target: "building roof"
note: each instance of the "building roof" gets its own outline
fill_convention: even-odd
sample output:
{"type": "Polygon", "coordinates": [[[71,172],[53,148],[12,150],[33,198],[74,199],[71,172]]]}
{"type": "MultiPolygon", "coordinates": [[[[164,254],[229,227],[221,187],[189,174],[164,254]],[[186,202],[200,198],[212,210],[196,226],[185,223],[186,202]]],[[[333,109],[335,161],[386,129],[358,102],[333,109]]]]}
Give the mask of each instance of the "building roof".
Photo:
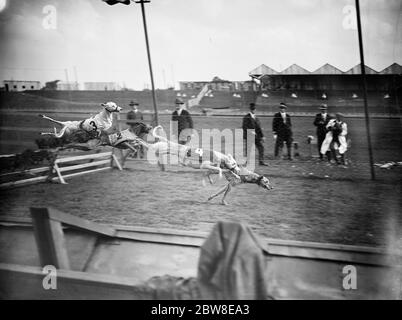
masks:
{"type": "Polygon", "coordinates": [[[287,75],[298,75],[311,74],[311,72],[303,68],[296,64],[294,64],[292,65],[280,72],[280,74],[287,75]]]}
{"type": "Polygon", "coordinates": [[[396,63],[394,63],[392,64],[381,71],[378,73],[383,74],[402,74],[402,66],[396,63]]]}
{"type": "MultiPolygon", "coordinates": [[[[256,78],[261,79],[265,76],[276,75],[307,75],[311,74],[324,75],[330,75],[353,74],[361,74],[360,63],[345,72],[339,69],[328,63],[326,63],[315,71],[311,72],[303,68],[296,64],[292,65],[280,72],[277,71],[263,64],[249,72],[249,76],[256,78]]],[[[371,68],[366,65],[365,70],[366,74],[402,74],[402,66],[397,63],[390,64],[391,65],[379,72],[371,68]]]]}
{"type": "MultiPolygon", "coordinates": [[[[357,65],[345,72],[344,74],[361,74],[361,68],[360,64],[357,64],[357,65]]],[[[378,74],[378,72],[371,68],[366,65],[365,66],[365,73],[368,74],[378,74]]]]}
{"type": "Polygon", "coordinates": [[[277,74],[279,73],[275,70],[269,67],[264,64],[261,64],[261,65],[249,72],[249,76],[253,77],[257,77],[257,78],[263,75],[268,75],[277,74]]]}
{"type": "Polygon", "coordinates": [[[326,74],[324,75],[331,74],[343,74],[343,72],[339,69],[335,67],[330,64],[327,63],[325,64],[316,70],[311,73],[314,74],[326,74]]]}

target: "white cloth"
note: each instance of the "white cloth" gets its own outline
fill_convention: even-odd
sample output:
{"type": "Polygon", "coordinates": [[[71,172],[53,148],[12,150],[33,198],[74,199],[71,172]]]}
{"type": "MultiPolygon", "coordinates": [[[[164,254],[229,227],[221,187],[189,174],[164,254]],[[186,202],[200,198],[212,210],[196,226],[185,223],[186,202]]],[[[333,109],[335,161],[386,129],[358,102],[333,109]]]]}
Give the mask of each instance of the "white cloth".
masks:
{"type": "Polygon", "coordinates": [[[254,119],[255,119],[255,114],[251,112],[249,112],[250,116],[254,119]]]}
{"type": "Polygon", "coordinates": [[[284,112],[282,113],[281,111],[281,115],[284,123],[286,124],[286,113],[284,112]]]}
{"type": "MultiPolygon", "coordinates": [[[[335,143],[335,149],[339,149],[338,150],[340,154],[344,154],[347,150],[347,143],[346,139],[347,131],[347,125],[345,122],[341,122],[341,124],[342,132],[338,135],[339,145],[335,143]]],[[[331,143],[333,139],[333,135],[332,131],[328,131],[325,138],[323,142],[320,150],[321,154],[325,154],[330,148],[331,143]]],[[[328,129],[336,125],[336,119],[331,119],[328,123],[326,127],[328,129]]]]}

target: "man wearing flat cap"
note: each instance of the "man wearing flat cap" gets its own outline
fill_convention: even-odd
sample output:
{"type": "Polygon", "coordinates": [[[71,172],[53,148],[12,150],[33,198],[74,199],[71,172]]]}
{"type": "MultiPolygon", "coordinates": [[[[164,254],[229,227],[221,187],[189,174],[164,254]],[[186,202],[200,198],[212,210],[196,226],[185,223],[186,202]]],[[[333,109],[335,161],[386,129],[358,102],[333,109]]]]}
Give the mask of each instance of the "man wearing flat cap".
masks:
{"type": "Polygon", "coordinates": [[[254,141],[259,155],[259,165],[264,166],[268,166],[264,161],[264,148],[263,143],[265,139],[262,130],[261,125],[259,120],[255,114],[256,107],[254,103],[250,103],[250,111],[247,115],[243,117],[242,127],[243,131],[243,139],[246,146],[246,151],[248,155],[249,151],[247,148],[247,130],[253,130],[255,137],[254,141]]]}
{"type": "MultiPolygon", "coordinates": [[[[139,103],[136,101],[131,100],[133,101],[130,101],[129,105],[131,109],[127,114],[126,119],[127,117],[127,125],[129,125],[132,132],[134,132],[135,124],[139,122],[143,122],[143,115],[138,109],[139,103]]],[[[137,156],[140,156],[140,158],[144,158],[144,150],[142,144],[139,148],[139,152],[137,156]]]]}
{"type": "Polygon", "coordinates": [[[131,127],[133,123],[135,121],[143,121],[143,117],[142,113],[138,110],[139,103],[135,101],[131,101],[129,104],[129,105],[131,109],[127,114],[127,120],[130,120],[126,123],[129,124],[131,127]]]}
{"type": "Polygon", "coordinates": [[[191,134],[184,134],[186,133],[181,134],[183,130],[188,129],[193,129],[194,127],[192,118],[189,112],[186,110],[184,101],[177,97],[175,101],[176,109],[172,114],[172,121],[177,121],[178,125],[178,140],[180,144],[185,144],[189,142],[191,138],[191,134]]]}
{"type": "Polygon", "coordinates": [[[274,139],[276,140],[275,145],[275,149],[274,153],[275,157],[278,157],[279,153],[282,153],[283,144],[285,143],[287,147],[287,158],[292,161],[291,150],[291,146],[293,138],[292,135],[292,128],[291,119],[290,115],[286,112],[288,106],[284,103],[280,103],[279,107],[280,111],[275,114],[273,120],[273,126],[272,124],[273,129],[274,139]]]}
{"type": "MultiPolygon", "coordinates": [[[[327,104],[323,104],[318,108],[322,111],[320,113],[316,114],[316,116],[313,124],[316,126],[317,142],[318,151],[320,160],[323,160],[323,154],[320,152],[322,144],[326,136],[327,131],[328,131],[326,127],[328,123],[331,119],[331,117],[327,112],[327,104]]],[[[330,159],[330,155],[331,154],[327,153],[327,158],[330,159]]]]}

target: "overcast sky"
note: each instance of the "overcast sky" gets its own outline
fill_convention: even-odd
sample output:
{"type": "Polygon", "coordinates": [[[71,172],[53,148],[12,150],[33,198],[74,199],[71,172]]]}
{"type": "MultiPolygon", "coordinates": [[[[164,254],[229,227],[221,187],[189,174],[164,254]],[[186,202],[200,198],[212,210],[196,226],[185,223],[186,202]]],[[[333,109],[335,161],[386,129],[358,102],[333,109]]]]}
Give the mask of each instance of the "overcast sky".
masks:
{"type": "MultiPolygon", "coordinates": [[[[357,31],[349,28],[347,17],[348,5],[355,4],[353,0],[153,0],[146,7],[150,42],[156,87],[162,88],[182,80],[210,80],[215,76],[230,80],[247,80],[249,71],[263,63],[279,71],[294,63],[312,71],[327,62],[345,71],[359,63],[357,31]]],[[[74,68],[79,82],[90,81],[115,81],[135,89],[143,89],[145,84],[150,84],[140,5],[133,3],[129,6],[119,4],[110,6],[100,0],[0,0],[0,79],[33,80],[47,81],[57,79],[66,80],[65,69],[71,82],[76,79],[74,68]],[[49,5],[56,9],[56,18],[46,10],[49,5]]],[[[360,0],[361,5],[366,64],[379,71],[394,62],[402,64],[402,0],[360,0]]]]}

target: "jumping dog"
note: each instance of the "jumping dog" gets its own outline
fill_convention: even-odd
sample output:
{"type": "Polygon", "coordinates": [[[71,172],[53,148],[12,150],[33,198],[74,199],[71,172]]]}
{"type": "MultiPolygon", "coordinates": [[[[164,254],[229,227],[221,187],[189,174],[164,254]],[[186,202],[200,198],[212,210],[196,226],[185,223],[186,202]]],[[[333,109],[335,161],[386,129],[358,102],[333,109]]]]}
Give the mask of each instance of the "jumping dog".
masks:
{"type": "MultiPolygon", "coordinates": [[[[262,175],[256,173],[250,170],[243,166],[240,166],[238,174],[234,174],[231,170],[225,170],[224,175],[229,184],[223,187],[217,192],[209,197],[208,200],[209,201],[213,199],[223,193],[224,193],[223,197],[220,204],[227,205],[229,204],[225,200],[228,194],[231,192],[232,188],[240,184],[247,183],[251,183],[256,184],[266,190],[272,190],[273,186],[270,184],[270,180],[266,177],[262,175]]],[[[212,174],[216,172],[209,172],[208,177],[212,185],[213,182],[210,176],[212,174]]]]}
{"type": "Polygon", "coordinates": [[[113,112],[119,112],[123,109],[113,102],[101,103],[101,106],[105,109],[96,115],[87,119],[80,121],[59,121],[51,118],[45,115],[39,115],[41,118],[46,119],[54,123],[61,125],[63,127],[58,133],[55,127],[53,133],[48,132],[40,133],[43,135],[49,135],[53,136],[57,138],[61,138],[65,136],[70,136],[78,131],[82,130],[87,132],[96,133],[107,130],[112,127],[113,119],[113,112]]]}
{"type": "MultiPolygon", "coordinates": [[[[160,126],[153,128],[152,135],[160,140],[156,143],[150,144],[144,142],[144,146],[148,149],[153,151],[161,158],[165,157],[168,154],[178,156],[178,160],[181,165],[198,169],[207,169],[217,173],[218,173],[221,178],[223,169],[230,170],[235,174],[239,169],[237,162],[230,154],[226,155],[222,153],[212,150],[206,150],[199,148],[192,148],[188,145],[184,145],[170,141],[164,137],[157,134],[157,130],[163,128],[160,126]]],[[[161,163],[166,163],[162,159],[161,163]]]]}

